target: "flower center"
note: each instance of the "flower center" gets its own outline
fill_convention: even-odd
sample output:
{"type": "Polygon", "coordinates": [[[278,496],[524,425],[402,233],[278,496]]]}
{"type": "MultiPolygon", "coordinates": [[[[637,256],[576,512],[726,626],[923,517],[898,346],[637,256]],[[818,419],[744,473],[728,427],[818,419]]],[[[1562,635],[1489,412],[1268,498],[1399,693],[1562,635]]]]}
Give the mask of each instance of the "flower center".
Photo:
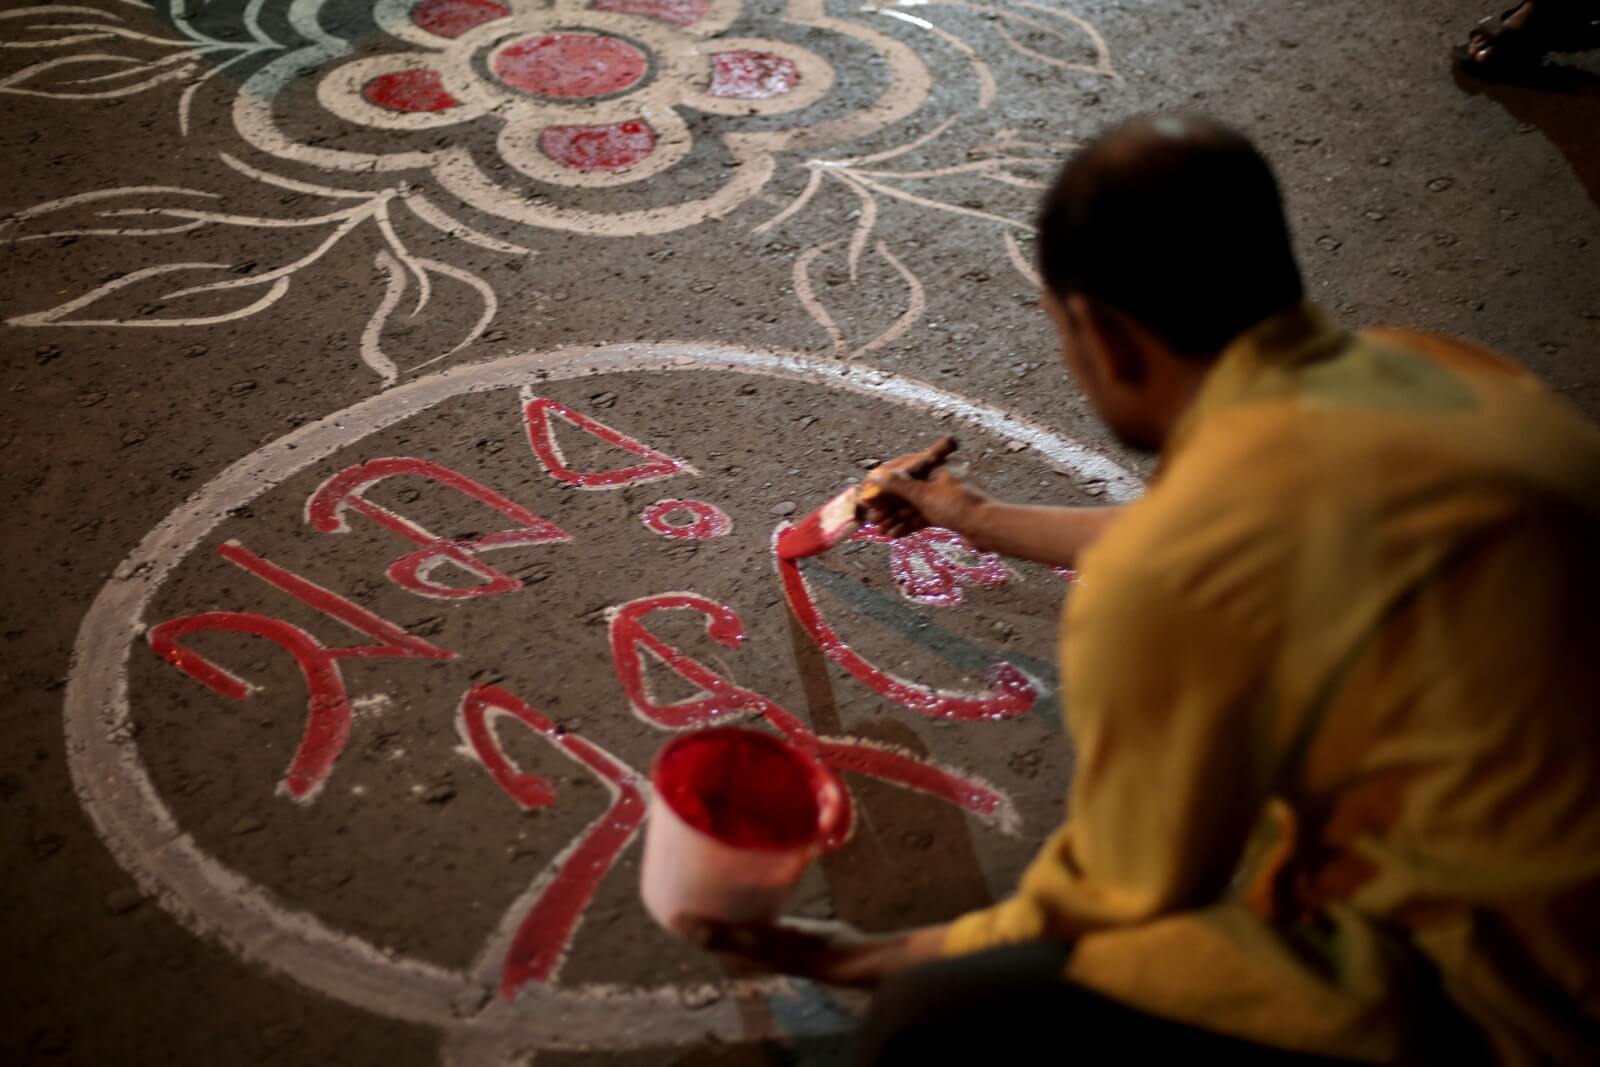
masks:
{"type": "Polygon", "coordinates": [[[570,99],[606,96],[627,89],[641,80],[648,69],[648,57],[637,48],[618,38],[586,33],[557,33],[524,37],[511,42],[494,55],[491,65],[494,73],[500,80],[511,87],[542,96],[570,99]]]}

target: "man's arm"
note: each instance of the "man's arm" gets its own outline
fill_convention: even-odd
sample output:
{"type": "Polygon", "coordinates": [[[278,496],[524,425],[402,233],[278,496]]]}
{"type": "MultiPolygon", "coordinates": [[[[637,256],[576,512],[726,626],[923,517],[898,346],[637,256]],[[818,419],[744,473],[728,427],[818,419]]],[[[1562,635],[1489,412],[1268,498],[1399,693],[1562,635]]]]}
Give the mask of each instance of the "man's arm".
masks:
{"type": "Polygon", "coordinates": [[[1074,566],[1080,555],[1122,511],[1121,506],[1089,507],[1059,507],[1006,504],[991,498],[949,468],[940,467],[923,478],[912,477],[890,463],[868,475],[866,482],[880,491],[869,506],[887,534],[898,537],[930,525],[954,530],[978,549],[1054,566],[1074,566]]]}
{"type": "Polygon", "coordinates": [[[843,923],[787,918],[768,923],[730,925],[706,920],[683,919],[678,922],[678,933],[701,948],[738,959],[764,970],[797,976],[832,985],[872,988],[901,970],[941,957],[949,927],[942,924],[886,934],[864,934],[843,923]]]}

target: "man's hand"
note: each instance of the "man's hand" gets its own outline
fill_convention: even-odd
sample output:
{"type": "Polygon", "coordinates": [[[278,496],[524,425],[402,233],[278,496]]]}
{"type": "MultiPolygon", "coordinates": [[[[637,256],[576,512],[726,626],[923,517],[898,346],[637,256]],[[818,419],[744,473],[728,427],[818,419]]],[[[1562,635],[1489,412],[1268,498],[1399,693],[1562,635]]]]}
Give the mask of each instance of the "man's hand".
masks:
{"type": "Polygon", "coordinates": [[[839,986],[872,987],[905,967],[937,958],[943,941],[944,927],[931,927],[890,935],[866,935],[843,923],[787,918],[768,923],[731,924],[699,919],[680,918],[675,931],[701,948],[734,958],[766,970],[839,986]]]}
{"type": "Polygon", "coordinates": [[[902,456],[876,467],[866,475],[862,501],[869,515],[889,537],[899,538],[931,526],[939,526],[967,535],[974,532],[979,512],[989,498],[965,480],[962,474],[944,465],[955,443],[946,437],[927,450],[902,456]]]}

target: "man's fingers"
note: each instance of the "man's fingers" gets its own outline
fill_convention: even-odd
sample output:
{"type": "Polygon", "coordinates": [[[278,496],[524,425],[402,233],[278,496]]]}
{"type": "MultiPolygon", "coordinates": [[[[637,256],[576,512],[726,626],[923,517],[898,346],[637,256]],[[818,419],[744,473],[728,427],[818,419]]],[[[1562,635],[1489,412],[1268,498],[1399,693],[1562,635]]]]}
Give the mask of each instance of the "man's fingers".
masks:
{"type": "Polygon", "coordinates": [[[893,507],[896,501],[904,501],[915,505],[929,485],[927,481],[911,477],[902,471],[888,471],[879,469],[867,475],[865,483],[877,489],[877,494],[869,501],[869,505],[881,511],[893,507]]]}

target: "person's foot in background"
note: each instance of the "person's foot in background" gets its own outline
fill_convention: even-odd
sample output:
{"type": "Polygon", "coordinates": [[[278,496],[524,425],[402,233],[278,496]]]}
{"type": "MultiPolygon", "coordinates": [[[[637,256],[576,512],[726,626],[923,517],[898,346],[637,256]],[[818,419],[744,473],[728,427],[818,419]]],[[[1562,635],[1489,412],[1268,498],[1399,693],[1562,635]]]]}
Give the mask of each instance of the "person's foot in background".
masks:
{"type": "Polygon", "coordinates": [[[1525,0],[1520,5],[1500,15],[1484,19],[1472,30],[1465,48],[1457,50],[1458,60],[1464,69],[1482,76],[1500,76],[1525,72],[1537,68],[1548,53],[1580,51],[1600,47],[1600,0],[1525,0]]]}

